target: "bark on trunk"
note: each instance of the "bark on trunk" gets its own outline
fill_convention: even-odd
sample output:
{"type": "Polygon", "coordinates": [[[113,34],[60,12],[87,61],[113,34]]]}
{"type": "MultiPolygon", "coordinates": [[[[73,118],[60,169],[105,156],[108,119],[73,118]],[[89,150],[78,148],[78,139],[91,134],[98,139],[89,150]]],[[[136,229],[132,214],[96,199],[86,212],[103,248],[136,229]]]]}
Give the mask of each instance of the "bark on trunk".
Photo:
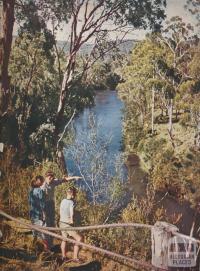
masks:
{"type": "Polygon", "coordinates": [[[70,57],[67,67],[66,71],[65,71],[62,83],[61,90],[60,94],[58,107],[55,122],[55,137],[57,141],[59,133],[60,131],[61,126],[62,128],[62,123],[66,101],[67,93],[69,93],[69,90],[72,79],[73,70],[72,63],[71,65],[69,64],[73,61],[72,60],[70,57]]]}
{"type": "Polygon", "coordinates": [[[63,175],[68,175],[67,168],[67,166],[64,155],[63,150],[59,150],[56,155],[57,157],[56,156],[57,160],[57,163],[63,175]]]}
{"type": "Polygon", "coordinates": [[[179,112],[180,111],[176,110],[176,122],[178,120],[178,116],[179,112]]]}
{"type": "MultiPolygon", "coordinates": [[[[55,129],[54,134],[55,142],[55,146],[57,146],[57,141],[58,143],[60,131],[62,127],[64,112],[66,101],[67,94],[69,91],[69,83],[70,85],[72,71],[69,71],[67,70],[64,75],[62,85],[60,94],[59,103],[56,116],[55,123],[55,129]]],[[[56,157],[57,163],[59,166],[59,167],[63,174],[67,174],[67,167],[64,156],[63,152],[64,151],[59,149],[59,150],[56,151],[56,157]]]]}
{"type": "Polygon", "coordinates": [[[7,112],[9,104],[10,92],[10,81],[8,71],[8,67],[11,49],[12,43],[12,37],[14,21],[14,10],[15,0],[3,0],[3,8],[1,5],[1,31],[0,36],[1,34],[0,41],[0,55],[1,75],[0,96],[0,113],[2,117],[6,112],[7,112]]]}
{"type": "Polygon", "coordinates": [[[173,114],[173,99],[170,99],[168,109],[168,113],[169,119],[168,128],[170,136],[172,136],[173,130],[173,124],[172,120],[173,114]]]}
{"type": "Polygon", "coordinates": [[[152,91],[152,121],[151,119],[152,132],[151,132],[153,136],[154,132],[154,117],[155,103],[155,90],[153,86],[152,91]]]}

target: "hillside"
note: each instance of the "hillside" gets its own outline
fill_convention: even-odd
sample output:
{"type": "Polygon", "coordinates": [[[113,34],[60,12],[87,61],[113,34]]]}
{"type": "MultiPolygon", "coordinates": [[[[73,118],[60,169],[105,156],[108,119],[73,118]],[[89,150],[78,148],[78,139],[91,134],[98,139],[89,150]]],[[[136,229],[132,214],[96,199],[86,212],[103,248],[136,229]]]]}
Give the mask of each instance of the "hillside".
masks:
{"type": "MultiPolygon", "coordinates": [[[[130,52],[135,45],[136,45],[138,41],[137,40],[133,40],[127,39],[128,40],[123,40],[125,41],[121,44],[119,46],[120,51],[126,54],[130,52]]],[[[83,45],[80,50],[80,54],[89,54],[91,51],[93,47],[93,44],[91,43],[87,43],[83,45]]],[[[69,42],[62,41],[58,41],[57,43],[59,48],[65,48],[63,49],[67,52],[69,50],[69,46],[70,46],[69,42]]]]}

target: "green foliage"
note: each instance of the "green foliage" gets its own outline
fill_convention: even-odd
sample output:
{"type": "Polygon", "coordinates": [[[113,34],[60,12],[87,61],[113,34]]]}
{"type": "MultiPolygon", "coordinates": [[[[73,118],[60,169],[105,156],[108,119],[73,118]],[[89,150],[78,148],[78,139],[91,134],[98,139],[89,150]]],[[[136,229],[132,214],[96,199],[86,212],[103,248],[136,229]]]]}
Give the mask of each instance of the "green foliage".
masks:
{"type": "Polygon", "coordinates": [[[192,149],[187,155],[181,158],[176,157],[173,152],[168,151],[161,154],[157,154],[157,155],[152,173],[152,181],[155,189],[158,190],[168,192],[172,196],[182,201],[187,200],[195,206],[199,201],[200,197],[199,190],[199,175],[200,173],[198,167],[199,160],[200,156],[199,153],[192,149]]]}
{"type": "Polygon", "coordinates": [[[36,167],[31,166],[24,169],[19,166],[16,160],[16,151],[12,148],[7,148],[1,156],[0,163],[1,172],[0,183],[0,195],[2,207],[3,209],[8,211],[9,214],[29,219],[29,211],[28,196],[30,188],[31,181],[35,176],[40,175],[44,175],[45,171],[49,168],[55,169],[55,164],[52,168],[52,164],[46,164],[40,165],[36,167]]]}
{"type": "Polygon", "coordinates": [[[47,26],[47,22],[52,21],[53,21],[59,25],[63,20],[67,21],[70,16],[71,9],[70,8],[70,0],[67,1],[63,0],[58,0],[54,1],[50,0],[41,1],[37,0],[36,1],[30,0],[21,0],[20,5],[16,5],[16,16],[17,20],[20,25],[20,31],[21,33],[26,32],[33,34],[37,33],[38,32],[44,32],[44,34],[48,34],[47,26]]]}
{"type": "Polygon", "coordinates": [[[160,76],[167,84],[166,93],[168,99],[173,99],[173,106],[178,110],[184,110],[190,106],[190,101],[192,91],[198,80],[198,79],[194,77],[195,71],[195,59],[198,58],[197,48],[199,47],[198,43],[199,43],[198,37],[194,33],[194,29],[192,25],[185,23],[180,17],[176,16],[166,22],[166,26],[162,34],[159,39],[161,44],[169,51],[166,56],[158,62],[158,67],[160,76]],[[193,69],[193,75],[191,74],[193,69]]]}
{"type": "Polygon", "coordinates": [[[199,60],[200,62],[200,46],[198,45],[193,48],[193,57],[189,65],[189,70],[191,75],[195,78],[199,79],[200,73],[199,60]]]}
{"type": "Polygon", "coordinates": [[[115,72],[115,68],[112,64],[111,61],[103,61],[105,62],[98,61],[92,66],[90,72],[89,70],[88,79],[87,79],[93,87],[97,90],[114,90],[119,82],[120,78],[115,72]]]}
{"type": "Polygon", "coordinates": [[[164,84],[160,79],[155,77],[155,68],[156,64],[160,58],[162,58],[165,51],[157,42],[153,41],[153,37],[147,39],[144,41],[139,43],[134,49],[131,55],[129,64],[123,68],[123,81],[125,82],[119,84],[117,88],[118,88],[119,97],[125,102],[125,118],[124,127],[125,141],[127,146],[131,145],[134,150],[137,146],[141,137],[146,135],[150,127],[151,113],[150,115],[151,101],[151,92],[153,87],[159,93],[164,86],[165,82],[164,84]],[[127,138],[132,139],[127,141],[127,138]]]}
{"type": "Polygon", "coordinates": [[[184,192],[184,188],[180,182],[179,169],[176,164],[175,162],[176,160],[171,150],[167,150],[167,151],[161,154],[161,153],[156,155],[158,156],[154,159],[154,165],[151,177],[152,177],[152,181],[155,189],[159,191],[162,191],[166,192],[167,191],[175,197],[179,195],[180,197],[184,192]]]}
{"type": "Polygon", "coordinates": [[[148,164],[149,168],[151,168],[153,167],[155,163],[154,158],[157,154],[157,153],[162,152],[162,154],[165,148],[166,142],[167,141],[163,138],[147,137],[141,140],[138,146],[138,151],[140,152],[144,162],[146,163],[144,164],[148,164]]]}
{"type": "Polygon", "coordinates": [[[21,148],[22,160],[26,160],[28,155],[31,153],[32,157],[28,157],[31,159],[35,158],[41,161],[41,157],[45,158],[50,156],[53,140],[52,136],[54,112],[56,112],[56,102],[58,99],[58,92],[59,86],[56,79],[56,71],[53,65],[54,61],[53,51],[47,59],[45,48],[44,47],[45,40],[43,34],[37,34],[33,37],[28,34],[24,34],[24,35],[16,39],[15,44],[12,51],[10,67],[10,72],[12,80],[11,82],[13,91],[12,100],[12,105],[15,109],[15,118],[18,128],[18,147],[21,148]],[[41,148],[44,149],[42,153],[40,152],[41,148]]]}
{"type": "Polygon", "coordinates": [[[190,114],[186,112],[187,113],[182,114],[180,120],[180,122],[179,122],[183,127],[187,127],[188,125],[191,121],[191,115],[190,114]]]}
{"type": "Polygon", "coordinates": [[[77,79],[74,82],[70,92],[67,98],[66,112],[69,112],[76,108],[77,110],[77,111],[81,112],[84,108],[88,106],[92,106],[94,103],[94,97],[95,89],[93,85],[89,84],[88,83],[87,81],[83,80],[82,81],[77,79]]]}
{"type": "MultiPolygon", "coordinates": [[[[127,21],[133,25],[136,28],[142,27],[145,28],[149,27],[155,31],[158,31],[160,27],[160,24],[165,17],[165,14],[163,9],[166,5],[166,1],[164,0],[156,0],[151,2],[147,1],[142,1],[138,2],[137,0],[133,0],[129,1],[122,1],[120,5],[120,9],[118,13],[116,15],[116,23],[124,22],[127,21]]],[[[108,3],[112,1],[107,1],[108,3]]]]}

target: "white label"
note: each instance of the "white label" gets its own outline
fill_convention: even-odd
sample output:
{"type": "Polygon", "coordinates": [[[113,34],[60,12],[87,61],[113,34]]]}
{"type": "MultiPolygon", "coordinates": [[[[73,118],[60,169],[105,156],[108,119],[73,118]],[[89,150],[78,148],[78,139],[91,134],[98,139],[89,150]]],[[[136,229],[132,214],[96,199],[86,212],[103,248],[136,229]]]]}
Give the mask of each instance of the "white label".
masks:
{"type": "Polygon", "coordinates": [[[197,252],[197,243],[195,243],[190,240],[178,237],[174,237],[169,239],[168,248],[168,266],[171,267],[184,267],[182,268],[189,267],[194,267],[196,266],[197,252]]]}

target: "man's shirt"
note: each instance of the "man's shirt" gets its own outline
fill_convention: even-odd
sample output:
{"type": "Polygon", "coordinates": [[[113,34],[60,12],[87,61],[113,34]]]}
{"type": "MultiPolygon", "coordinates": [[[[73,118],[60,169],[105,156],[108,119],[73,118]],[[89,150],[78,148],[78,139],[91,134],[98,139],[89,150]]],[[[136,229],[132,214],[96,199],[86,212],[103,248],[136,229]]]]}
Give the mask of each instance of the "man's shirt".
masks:
{"type": "Polygon", "coordinates": [[[30,213],[30,217],[31,219],[35,219],[42,220],[43,218],[43,214],[45,207],[45,195],[44,191],[40,188],[32,188],[29,193],[29,201],[30,213]]]}
{"type": "Polygon", "coordinates": [[[65,182],[65,180],[62,180],[57,179],[53,180],[49,185],[47,182],[44,182],[42,186],[41,185],[41,189],[45,192],[46,197],[46,201],[54,201],[54,197],[55,187],[65,182]]]}

